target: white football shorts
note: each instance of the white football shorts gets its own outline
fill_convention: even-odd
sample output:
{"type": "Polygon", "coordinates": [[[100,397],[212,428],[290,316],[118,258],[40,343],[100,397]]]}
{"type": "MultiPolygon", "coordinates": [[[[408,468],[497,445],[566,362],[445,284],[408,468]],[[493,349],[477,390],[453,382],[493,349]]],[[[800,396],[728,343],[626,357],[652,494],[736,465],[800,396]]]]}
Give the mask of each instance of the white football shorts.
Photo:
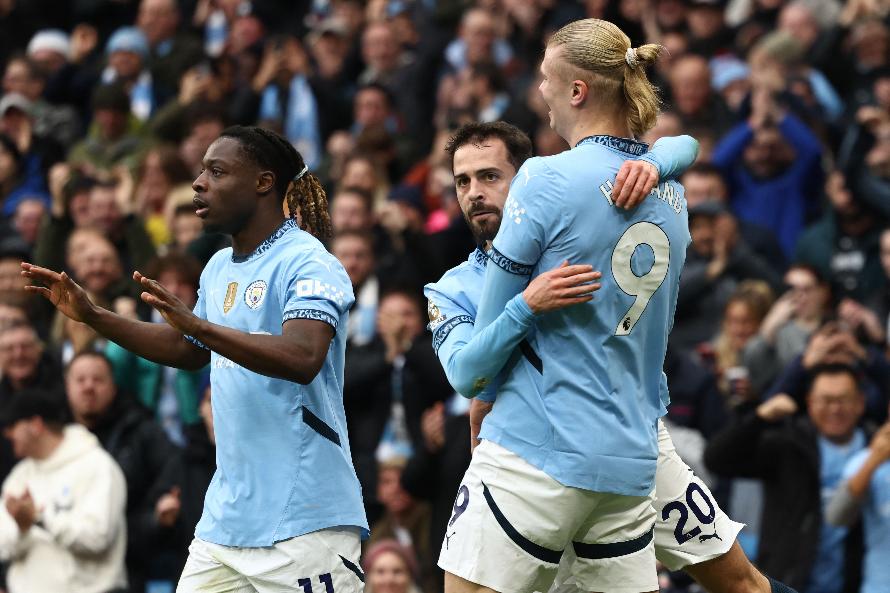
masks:
{"type": "Polygon", "coordinates": [[[483,441],[474,451],[471,462],[458,491],[439,557],[439,566],[447,572],[502,593],[528,593],[548,591],[556,576],[565,549],[572,548],[576,558],[569,568],[570,577],[586,591],[607,591],[611,593],[641,593],[658,589],[653,538],[656,517],[651,498],[600,493],[564,486],[508,450],[490,441],[483,441]]]}
{"type": "Polygon", "coordinates": [[[320,593],[361,593],[364,589],[364,575],[358,565],[361,545],[359,529],[355,528],[329,528],[281,541],[270,547],[246,548],[223,546],[195,538],[189,546],[189,555],[176,590],[179,593],[211,592],[216,593],[277,593],[287,591],[314,591],[320,593]]]}
{"type": "MultiPolygon", "coordinates": [[[[670,436],[663,423],[659,420],[659,452],[656,476],[655,508],[657,516],[655,531],[655,555],[662,564],[674,571],[719,557],[728,552],[744,525],[731,520],[717,504],[705,483],[699,479],[677,453],[670,436]]],[[[574,560],[573,549],[566,549],[551,593],[576,593],[589,590],[579,586],[573,579],[570,568],[574,560]]]]}

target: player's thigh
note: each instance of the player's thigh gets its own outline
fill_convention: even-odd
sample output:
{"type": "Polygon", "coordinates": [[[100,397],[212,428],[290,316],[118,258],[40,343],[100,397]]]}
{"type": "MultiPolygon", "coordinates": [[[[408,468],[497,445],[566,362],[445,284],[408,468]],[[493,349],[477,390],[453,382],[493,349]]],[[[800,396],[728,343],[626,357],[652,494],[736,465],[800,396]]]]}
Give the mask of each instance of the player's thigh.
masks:
{"type": "Polygon", "coordinates": [[[176,589],[177,593],[257,593],[246,578],[231,567],[224,563],[224,556],[225,551],[222,547],[194,538],[189,547],[189,554],[181,576],[176,589]]]}
{"type": "Polygon", "coordinates": [[[448,572],[445,572],[444,593],[499,593],[490,588],[478,585],[448,572]]]}
{"type": "Polygon", "coordinates": [[[489,441],[483,441],[475,450],[471,462],[456,496],[453,513],[448,523],[439,558],[439,566],[447,572],[468,582],[503,593],[520,593],[547,590],[555,575],[563,550],[586,515],[583,491],[565,487],[509,451],[489,441]]]}
{"type": "Polygon", "coordinates": [[[652,497],[628,496],[604,493],[590,493],[596,500],[595,506],[582,527],[574,536],[571,545],[576,558],[571,567],[571,579],[577,589],[587,592],[638,593],[658,590],[654,544],[655,511],[652,504],[652,497]]]}
{"type": "Polygon", "coordinates": [[[672,570],[678,570],[716,558],[729,551],[743,525],[732,521],[719,506],[707,486],[678,455],[662,424],[659,430],[659,452],[656,476],[656,486],[654,507],[656,511],[655,550],[658,560],[672,570]]]}
{"type": "Polygon", "coordinates": [[[295,591],[325,593],[361,593],[364,588],[364,575],[359,567],[360,545],[360,532],[353,528],[329,528],[306,534],[276,543],[272,548],[263,548],[261,553],[248,560],[239,568],[259,593],[281,593],[295,591]]]}

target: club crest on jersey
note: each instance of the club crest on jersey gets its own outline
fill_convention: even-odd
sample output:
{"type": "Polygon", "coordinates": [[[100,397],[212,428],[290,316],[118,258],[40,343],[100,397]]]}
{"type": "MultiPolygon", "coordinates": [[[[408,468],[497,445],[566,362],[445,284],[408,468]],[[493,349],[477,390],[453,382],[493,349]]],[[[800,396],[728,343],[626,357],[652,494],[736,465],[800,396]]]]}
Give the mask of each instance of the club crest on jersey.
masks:
{"type": "Polygon", "coordinates": [[[244,299],[247,306],[252,309],[257,309],[263,302],[266,294],[267,284],[264,280],[255,280],[245,289],[244,299]]]}
{"type": "Polygon", "coordinates": [[[231,310],[235,303],[238,286],[238,282],[230,282],[228,285],[223,305],[224,314],[227,314],[231,310]]]}
{"type": "Polygon", "coordinates": [[[446,320],[447,316],[443,314],[440,310],[432,301],[428,301],[428,314],[430,322],[429,327],[430,331],[434,330],[446,320]]]}

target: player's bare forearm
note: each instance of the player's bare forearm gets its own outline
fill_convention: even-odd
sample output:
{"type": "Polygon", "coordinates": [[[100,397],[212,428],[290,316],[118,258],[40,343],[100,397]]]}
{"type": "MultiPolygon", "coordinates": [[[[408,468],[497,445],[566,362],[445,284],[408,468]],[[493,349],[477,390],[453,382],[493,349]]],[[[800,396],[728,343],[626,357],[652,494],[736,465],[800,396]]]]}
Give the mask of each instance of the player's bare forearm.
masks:
{"type": "Polygon", "coordinates": [[[202,320],[193,336],[216,353],[249,370],[270,377],[306,384],[313,380],[323,365],[334,332],[331,326],[321,321],[305,319],[295,319],[285,322],[282,335],[252,334],[202,320]]]}
{"type": "Polygon", "coordinates": [[[209,362],[210,352],[187,341],[180,332],[168,324],[144,322],[126,318],[104,309],[96,308],[85,321],[101,335],[143,358],[163,365],[190,370],[200,369],[209,362]]]}

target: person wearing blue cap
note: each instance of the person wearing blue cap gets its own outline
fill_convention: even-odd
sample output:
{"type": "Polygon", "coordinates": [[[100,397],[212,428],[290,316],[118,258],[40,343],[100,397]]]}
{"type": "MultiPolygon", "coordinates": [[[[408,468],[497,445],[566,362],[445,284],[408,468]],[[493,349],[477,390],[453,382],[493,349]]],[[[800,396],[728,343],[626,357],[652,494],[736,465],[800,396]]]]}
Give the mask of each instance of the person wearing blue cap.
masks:
{"type": "Polygon", "coordinates": [[[121,27],[114,32],[106,45],[106,52],[108,59],[108,65],[102,74],[102,82],[107,83],[118,83],[124,86],[130,97],[132,114],[141,121],[146,121],[151,115],[168,97],[170,93],[158,88],[147,66],[150,55],[148,41],[140,29],[133,27],[121,27]]]}

